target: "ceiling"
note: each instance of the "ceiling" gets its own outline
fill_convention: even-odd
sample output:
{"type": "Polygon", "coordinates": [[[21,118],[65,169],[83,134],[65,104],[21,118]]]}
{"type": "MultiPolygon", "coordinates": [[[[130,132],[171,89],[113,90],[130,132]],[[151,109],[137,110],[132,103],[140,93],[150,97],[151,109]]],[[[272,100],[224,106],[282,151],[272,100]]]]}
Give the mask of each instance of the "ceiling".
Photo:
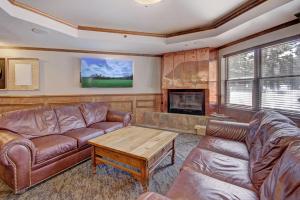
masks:
{"type": "Polygon", "coordinates": [[[38,9],[46,13],[64,20],[76,25],[99,27],[145,32],[162,33],[170,33],[202,26],[207,25],[248,1],[246,0],[164,0],[157,4],[151,5],[146,7],[137,3],[133,0],[76,0],[76,4],[73,0],[53,0],[49,1],[33,0],[18,0],[21,2],[38,9]]]}
{"type": "Polygon", "coordinates": [[[136,31],[160,33],[168,33],[202,26],[211,23],[246,2],[242,0],[164,0],[160,3],[146,8],[136,3],[132,0],[88,0],[89,4],[85,5],[83,0],[53,0],[49,1],[27,0],[18,0],[30,5],[31,10],[14,5],[8,0],[0,0],[0,46],[28,46],[52,48],[78,49],[87,50],[150,54],[159,54],[167,52],[206,47],[217,47],[238,39],[295,19],[294,14],[300,11],[300,0],[269,0],[239,15],[216,28],[166,38],[141,35],[83,30],[78,30],[77,25],[91,26],[114,29],[123,29],[131,31],[136,31]],[[34,27],[43,30],[47,34],[37,34],[31,31],[34,27]],[[45,12],[39,14],[36,9],[45,12]]]}

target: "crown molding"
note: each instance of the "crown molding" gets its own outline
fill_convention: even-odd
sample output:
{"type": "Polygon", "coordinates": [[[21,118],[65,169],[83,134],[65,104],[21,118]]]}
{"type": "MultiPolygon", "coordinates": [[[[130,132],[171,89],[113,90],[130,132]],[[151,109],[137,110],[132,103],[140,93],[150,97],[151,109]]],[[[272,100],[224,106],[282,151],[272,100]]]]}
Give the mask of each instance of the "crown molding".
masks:
{"type": "Polygon", "coordinates": [[[48,14],[36,8],[30,6],[26,4],[20,2],[16,0],[8,0],[11,4],[20,8],[30,11],[48,18],[66,25],[73,28],[80,30],[100,32],[114,33],[127,35],[133,35],[146,36],[155,37],[168,38],[204,31],[215,29],[219,27],[237,17],[246,12],[269,0],[250,0],[236,8],[231,11],[223,16],[222,16],[209,25],[201,26],[195,28],[183,30],[171,33],[161,33],[145,32],[126,30],[115,29],[111,29],[100,27],[87,26],[81,25],[76,25],[71,23],[67,21],[54,16],[48,14]]]}
{"type": "Polygon", "coordinates": [[[79,30],[83,30],[90,31],[101,32],[114,33],[128,35],[126,34],[131,35],[147,36],[154,37],[159,37],[166,38],[167,36],[166,34],[154,33],[146,32],[132,31],[116,29],[110,29],[98,27],[84,26],[80,26],[79,24],[78,29],[79,30]]]}
{"type": "Polygon", "coordinates": [[[162,55],[146,54],[132,53],[116,52],[98,51],[88,50],[70,49],[51,48],[34,47],[10,46],[0,46],[0,49],[5,49],[22,50],[41,51],[63,52],[76,53],[96,54],[98,54],[115,55],[128,56],[132,56],[149,57],[162,57],[162,55]]]}
{"type": "Polygon", "coordinates": [[[267,34],[275,31],[289,27],[297,24],[300,23],[300,21],[299,19],[295,19],[290,21],[289,21],[273,27],[259,32],[253,34],[239,39],[223,45],[219,47],[217,47],[218,50],[226,48],[251,39],[267,34]]]}
{"type": "Polygon", "coordinates": [[[167,38],[172,37],[188,34],[193,33],[215,29],[230,21],[235,18],[257,6],[267,1],[268,0],[250,0],[228,13],[218,19],[212,23],[208,25],[204,26],[200,26],[192,29],[185,30],[167,34],[167,38]]]}

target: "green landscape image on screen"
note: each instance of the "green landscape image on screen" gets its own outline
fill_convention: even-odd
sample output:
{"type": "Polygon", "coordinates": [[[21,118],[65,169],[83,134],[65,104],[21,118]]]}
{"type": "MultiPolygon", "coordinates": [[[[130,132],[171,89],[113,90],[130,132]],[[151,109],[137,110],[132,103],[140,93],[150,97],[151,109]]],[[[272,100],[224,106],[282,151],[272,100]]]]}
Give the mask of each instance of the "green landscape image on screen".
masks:
{"type": "Polygon", "coordinates": [[[129,60],[108,59],[94,58],[81,58],[81,86],[84,88],[89,88],[98,87],[102,88],[106,87],[110,88],[111,87],[133,87],[133,62],[129,60]]]}

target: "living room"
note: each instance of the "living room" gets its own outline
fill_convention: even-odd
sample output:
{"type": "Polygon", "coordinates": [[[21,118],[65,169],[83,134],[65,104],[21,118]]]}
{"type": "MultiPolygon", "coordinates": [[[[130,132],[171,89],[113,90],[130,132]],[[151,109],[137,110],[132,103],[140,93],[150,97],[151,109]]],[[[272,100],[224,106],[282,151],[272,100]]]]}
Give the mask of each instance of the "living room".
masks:
{"type": "Polygon", "coordinates": [[[82,0],[45,1],[31,0],[0,0],[0,199],[97,199],[182,200],[231,199],[299,199],[300,189],[300,0],[132,0],[92,0],[87,2],[82,0]]]}

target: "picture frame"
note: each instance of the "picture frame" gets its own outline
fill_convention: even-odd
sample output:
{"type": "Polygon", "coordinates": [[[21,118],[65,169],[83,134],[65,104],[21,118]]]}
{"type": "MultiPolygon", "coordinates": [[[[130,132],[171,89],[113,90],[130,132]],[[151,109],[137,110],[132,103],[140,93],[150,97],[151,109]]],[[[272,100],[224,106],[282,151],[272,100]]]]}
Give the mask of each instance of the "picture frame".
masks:
{"type": "Polygon", "coordinates": [[[5,90],[6,88],[6,59],[4,58],[0,58],[0,90],[5,90]]]}
{"type": "Polygon", "coordinates": [[[39,59],[35,58],[8,58],[7,79],[7,89],[10,90],[38,90],[39,88],[39,59]]]}
{"type": "Polygon", "coordinates": [[[81,59],[81,64],[80,77],[81,87],[84,88],[126,88],[133,87],[134,68],[134,64],[132,60],[116,59],[117,58],[112,59],[104,58],[95,58],[85,57],[81,59]]]}

